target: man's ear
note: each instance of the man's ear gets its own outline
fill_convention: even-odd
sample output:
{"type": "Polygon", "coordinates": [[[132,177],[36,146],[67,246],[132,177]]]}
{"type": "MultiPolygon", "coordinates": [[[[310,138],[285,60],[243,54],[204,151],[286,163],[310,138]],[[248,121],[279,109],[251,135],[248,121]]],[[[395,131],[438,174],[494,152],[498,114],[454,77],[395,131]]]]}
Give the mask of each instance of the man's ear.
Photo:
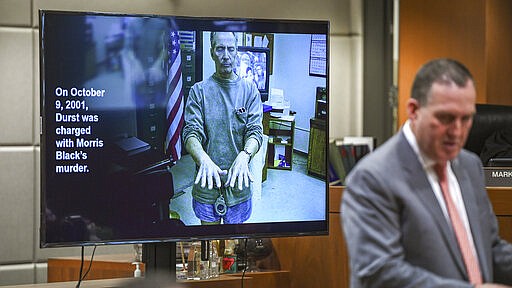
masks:
{"type": "Polygon", "coordinates": [[[419,103],[416,99],[412,98],[410,98],[407,102],[407,106],[406,104],[407,110],[408,119],[413,120],[417,118],[417,114],[420,107],[419,103]]]}

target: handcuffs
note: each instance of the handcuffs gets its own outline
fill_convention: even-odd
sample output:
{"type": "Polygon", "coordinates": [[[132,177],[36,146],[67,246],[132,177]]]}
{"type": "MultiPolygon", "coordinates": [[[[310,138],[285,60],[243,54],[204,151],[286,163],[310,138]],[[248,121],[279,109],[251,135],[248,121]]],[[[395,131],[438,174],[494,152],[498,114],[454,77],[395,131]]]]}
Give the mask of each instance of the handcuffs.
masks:
{"type": "Polygon", "coordinates": [[[227,211],[227,206],[222,192],[222,188],[223,187],[219,188],[219,195],[216,200],[214,204],[214,208],[216,213],[221,216],[223,216],[225,215],[227,211]]]}

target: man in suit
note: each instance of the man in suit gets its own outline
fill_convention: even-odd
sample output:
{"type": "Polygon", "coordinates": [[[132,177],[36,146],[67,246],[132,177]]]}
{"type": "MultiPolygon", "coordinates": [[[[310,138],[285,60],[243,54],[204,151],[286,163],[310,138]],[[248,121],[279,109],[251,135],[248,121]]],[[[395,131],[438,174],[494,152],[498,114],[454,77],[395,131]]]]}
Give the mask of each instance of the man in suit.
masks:
{"type": "Polygon", "coordinates": [[[470,129],[475,111],[476,91],[471,73],[461,64],[449,59],[438,59],[425,64],[419,71],[414,81],[411,96],[407,104],[408,120],[398,133],[358,163],[348,176],[342,203],[342,220],[350,259],[351,277],[351,287],[506,287],[495,283],[512,284],[512,245],[501,239],[498,234],[497,221],[487,195],[481,162],[477,156],[462,149],[470,129]]]}

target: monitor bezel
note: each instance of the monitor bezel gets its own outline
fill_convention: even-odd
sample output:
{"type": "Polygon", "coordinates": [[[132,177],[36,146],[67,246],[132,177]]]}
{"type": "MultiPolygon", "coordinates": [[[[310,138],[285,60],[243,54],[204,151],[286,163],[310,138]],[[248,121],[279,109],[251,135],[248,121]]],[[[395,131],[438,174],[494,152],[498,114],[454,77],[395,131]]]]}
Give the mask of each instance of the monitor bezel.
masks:
{"type": "MultiPolygon", "coordinates": [[[[281,222],[254,223],[237,225],[223,225],[187,227],[186,235],[148,237],[147,235],[139,238],[135,237],[128,239],[112,239],[97,241],[58,242],[48,242],[45,233],[47,228],[45,215],[46,183],[46,151],[47,144],[45,135],[47,107],[45,100],[44,82],[45,78],[43,45],[44,39],[44,15],[55,14],[77,15],[82,16],[91,15],[119,17],[172,17],[179,25],[180,21],[194,21],[196,26],[188,26],[187,29],[195,29],[201,31],[220,31],[266,33],[272,32],[283,33],[318,34],[326,33],[327,37],[327,49],[329,49],[329,21],[321,20],[258,19],[250,18],[197,17],[185,16],[137,14],[49,10],[39,10],[39,20],[40,78],[40,125],[41,129],[40,138],[41,151],[40,156],[41,165],[40,174],[41,179],[40,184],[41,203],[40,208],[40,248],[125,244],[149,243],[220,239],[256,238],[267,237],[280,237],[325,235],[329,234],[329,187],[326,179],[325,196],[326,200],[325,209],[325,220],[315,221],[281,222]]],[[[326,88],[329,92],[329,73],[327,73],[326,82],[326,88]]],[[[327,124],[326,139],[328,139],[328,120],[327,124]]],[[[268,92],[269,79],[265,83],[268,92]]],[[[327,61],[327,71],[329,71],[329,61],[327,61]]],[[[326,152],[325,158],[326,164],[328,157],[326,152]]],[[[329,59],[329,51],[327,51],[327,58],[329,59]]],[[[269,60],[266,65],[270,65],[269,60]]]]}

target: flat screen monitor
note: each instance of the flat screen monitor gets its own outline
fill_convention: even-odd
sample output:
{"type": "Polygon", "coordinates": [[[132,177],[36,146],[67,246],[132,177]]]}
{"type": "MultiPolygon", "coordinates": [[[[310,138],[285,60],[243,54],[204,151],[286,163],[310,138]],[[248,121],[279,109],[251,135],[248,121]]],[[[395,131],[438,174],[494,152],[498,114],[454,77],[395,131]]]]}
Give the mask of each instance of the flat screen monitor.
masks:
{"type": "MultiPolygon", "coordinates": [[[[324,155],[316,160],[325,165],[326,147],[322,146],[308,150],[310,120],[314,117],[316,87],[325,87],[328,93],[329,77],[310,74],[311,42],[313,35],[323,35],[328,49],[329,22],[324,21],[237,19],[52,11],[40,11],[41,222],[41,247],[76,246],[131,243],[153,243],[202,239],[215,239],[328,234],[328,186],[324,175],[312,175],[307,167],[308,155],[324,155]],[[202,183],[195,184],[198,165],[183,141],[185,127],[192,122],[202,124],[195,133],[201,134],[201,149],[215,154],[218,160],[236,146],[238,153],[251,154],[248,166],[252,177],[247,189],[214,189],[202,194],[194,190],[202,183]],[[225,64],[216,65],[210,39],[211,33],[230,32],[236,40],[236,76],[229,81],[243,81],[243,91],[228,92],[211,86],[218,79],[212,75],[225,64]],[[285,91],[292,114],[281,117],[271,117],[272,103],[265,102],[270,87],[285,91]],[[259,148],[255,153],[243,153],[246,130],[251,130],[259,148]],[[230,221],[224,218],[214,225],[206,225],[199,219],[205,215],[220,216],[223,212],[231,212],[230,221]],[[269,166],[268,151],[290,162],[283,166],[269,166]],[[252,101],[248,104],[236,104],[247,96],[252,101]],[[284,136],[275,135],[275,131],[287,131],[284,136]],[[237,213],[246,219],[237,220],[237,213]],[[228,140],[219,142],[221,136],[228,140]]],[[[329,50],[325,49],[323,66],[328,69],[329,50]]],[[[328,144],[328,131],[323,138],[314,140],[328,144]]],[[[212,160],[222,170],[229,170],[225,166],[212,160]]],[[[224,176],[221,180],[223,188],[227,185],[224,176]]],[[[225,47],[230,54],[232,47],[225,47]]]]}

